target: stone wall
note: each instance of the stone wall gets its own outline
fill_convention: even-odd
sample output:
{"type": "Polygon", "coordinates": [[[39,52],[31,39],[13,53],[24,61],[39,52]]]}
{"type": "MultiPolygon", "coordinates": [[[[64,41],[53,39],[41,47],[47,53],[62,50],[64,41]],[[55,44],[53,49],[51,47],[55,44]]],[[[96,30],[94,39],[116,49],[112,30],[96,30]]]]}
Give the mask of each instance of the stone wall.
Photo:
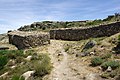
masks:
{"type": "Polygon", "coordinates": [[[76,29],[63,29],[51,30],[50,33],[50,37],[51,39],[64,40],[75,40],[76,41],[84,39],[93,38],[98,37],[111,36],[112,35],[120,32],[120,22],[115,22],[117,23],[106,24],[108,25],[102,25],[94,27],[85,28],[81,29],[82,28],[76,29]]]}
{"type": "Polygon", "coordinates": [[[50,38],[49,33],[45,33],[41,32],[43,33],[39,32],[26,32],[18,31],[14,31],[12,32],[8,32],[9,39],[9,43],[14,45],[19,49],[26,49],[32,47],[40,46],[45,44],[49,44],[50,42],[50,38]]]}

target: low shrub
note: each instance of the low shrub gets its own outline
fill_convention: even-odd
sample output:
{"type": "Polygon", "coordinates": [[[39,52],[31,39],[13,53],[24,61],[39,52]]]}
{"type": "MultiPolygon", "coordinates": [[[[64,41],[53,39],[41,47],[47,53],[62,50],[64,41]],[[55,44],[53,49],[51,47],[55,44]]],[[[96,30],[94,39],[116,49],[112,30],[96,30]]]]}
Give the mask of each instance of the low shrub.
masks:
{"type": "Polygon", "coordinates": [[[34,63],[34,65],[35,63],[34,68],[36,72],[35,75],[37,76],[41,76],[41,77],[47,74],[49,74],[52,68],[49,56],[46,54],[41,54],[40,56],[40,60],[39,60],[34,63]]]}
{"type": "Polygon", "coordinates": [[[97,66],[102,64],[103,63],[103,59],[99,57],[94,57],[93,59],[92,57],[91,64],[93,66],[97,66]]]}
{"type": "Polygon", "coordinates": [[[7,64],[8,60],[6,56],[0,56],[0,70],[4,68],[3,67],[7,64]]]}
{"type": "Polygon", "coordinates": [[[102,78],[110,78],[108,77],[114,78],[114,77],[119,75],[120,73],[120,68],[116,68],[118,69],[113,70],[110,72],[103,72],[101,75],[102,78]]]}
{"type": "Polygon", "coordinates": [[[5,55],[6,56],[11,59],[14,59],[18,56],[23,56],[23,50],[1,50],[0,53],[1,56],[5,55]]]}
{"type": "Polygon", "coordinates": [[[108,61],[104,63],[100,66],[105,70],[110,66],[112,69],[115,69],[119,67],[120,65],[120,63],[117,61],[108,61]]]}
{"type": "Polygon", "coordinates": [[[102,59],[106,59],[111,58],[112,54],[108,53],[110,54],[105,54],[101,56],[102,59]]]}
{"type": "Polygon", "coordinates": [[[0,55],[6,55],[12,53],[18,55],[22,55],[23,54],[23,50],[0,50],[0,55]]]}

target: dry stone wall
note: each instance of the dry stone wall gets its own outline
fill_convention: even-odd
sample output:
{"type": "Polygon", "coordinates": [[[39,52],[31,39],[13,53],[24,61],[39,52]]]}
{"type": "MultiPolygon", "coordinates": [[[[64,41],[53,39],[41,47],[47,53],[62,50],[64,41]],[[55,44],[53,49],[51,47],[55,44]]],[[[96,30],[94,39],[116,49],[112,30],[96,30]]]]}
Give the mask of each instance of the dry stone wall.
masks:
{"type": "Polygon", "coordinates": [[[120,22],[115,22],[117,23],[106,24],[108,25],[102,25],[94,27],[85,28],[81,29],[82,28],[76,29],[64,29],[50,30],[50,37],[51,39],[64,40],[78,41],[84,39],[93,38],[98,37],[111,36],[112,35],[120,32],[120,22]]]}
{"type": "Polygon", "coordinates": [[[41,32],[43,33],[39,32],[26,32],[16,31],[12,31],[14,32],[10,32],[8,33],[9,39],[9,43],[14,45],[19,49],[26,49],[32,47],[40,46],[45,44],[49,44],[50,42],[50,38],[49,33],[45,33],[41,32]]]}

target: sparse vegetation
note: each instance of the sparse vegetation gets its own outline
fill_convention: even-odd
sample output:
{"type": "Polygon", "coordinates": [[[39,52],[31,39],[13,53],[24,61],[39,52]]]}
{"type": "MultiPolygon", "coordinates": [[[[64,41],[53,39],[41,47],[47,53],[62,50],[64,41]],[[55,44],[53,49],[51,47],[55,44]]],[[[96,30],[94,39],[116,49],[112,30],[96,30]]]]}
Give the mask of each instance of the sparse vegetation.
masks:
{"type": "Polygon", "coordinates": [[[115,54],[120,54],[120,34],[118,37],[118,41],[117,46],[112,49],[115,51],[115,54]]]}
{"type": "Polygon", "coordinates": [[[112,54],[108,53],[103,55],[102,54],[101,58],[107,60],[105,59],[111,58],[112,54]]]}
{"type": "Polygon", "coordinates": [[[34,68],[36,72],[35,75],[36,76],[43,76],[50,73],[50,72],[52,68],[52,66],[50,62],[50,59],[47,54],[41,54],[40,56],[39,54],[40,60],[33,63],[34,64],[34,68]]]}
{"type": "Polygon", "coordinates": [[[24,77],[22,77],[18,75],[14,75],[11,80],[25,80],[24,77]]]}
{"type": "Polygon", "coordinates": [[[0,70],[3,69],[6,64],[7,64],[8,60],[6,56],[0,56],[0,70]]]}
{"type": "Polygon", "coordinates": [[[104,62],[101,66],[105,71],[109,66],[113,69],[115,69],[119,67],[120,65],[120,63],[117,61],[106,61],[108,62],[104,62]]]}
{"type": "MultiPolygon", "coordinates": [[[[90,62],[92,66],[90,68],[94,67],[93,68],[93,70],[97,70],[95,69],[99,67],[102,68],[101,71],[96,71],[98,72],[102,72],[101,77],[109,79],[109,78],[113,78],[118,75],[120,74],[120,63],[119,59],[120,59],[115,57],[119,57],[120,51],[120,34],[117,41],[116,39],[112,41],[111,39],[107,41],[108,37],[93,38],[71,43],[66,43],[67,45],[62,46],[65,52],[67,52],[63,54],[70,53],[71,53],[65,60],[69,60],[71,61],[71,64],[67,64],[72,66],[69,67],[73,68],[73,64],[81,62],[85,62],[86,67],[89,68],[89,64],[90,62]],[[89,55],[87,56],[82,57],[78,58],[70,57],[69,56],[75,55],[80,53],[82,52],[88,52],[89,55]],[[113,69],[109,72],[107,72],[108,67],[110,67],[113,69]],[[112,49],[115,45],[117,46],[113,49],[115,52],[112,51],[112,49]],[[74,58],[73,63],[71,58],[74,58]],[[117,45],[115,44],[113,44],[117,42],[118,41],[117,45]],[[104,43],[108,43],[109,44],[104,44],[104,43]],[[90,52],[92,53],[94,54],[90,54],[90,52]],[[89,41],[89,44],[87,43],[89,41]],[[86,43],[88,44],[87,46],[86,43]],[[114,53],[116,54],[111,54],[114,53]],[[92,41],[94,42],[91,42],[92,41]],[[80,59],[82,60],[79,60],[80,59]]],[[[39,55],[39,52],[34,50],[34,47],[33,49],[21,50],[0,50],[0,75],[4,74],[5,72],[9,72],[9,74],[6,80],[8,79],[15,80],[23,80],[25,79],[21,77],[22,74],[28,71],[34,71],[36,72],[32,75],[34,79],[32,80],[42,80],[42,79],[46,74],[50,74],[50,73],[52,69],[52,65],[50,61],[50,58],[46,50],[45,53],[41,51],[39,55]],[[29,58],[31,59],[26,59],[29,58]],[[9,64],[7,63],[10,62],[9,64]],[[10,61],[11,59],[11,63],[10,61]],[[12,62],[13,60],[13,64],[12,62]]],[[[30,25],[26,25],[20,28],[19,29],[19,30],[24,31],[37,31],[35,30],[42,31],[48,31],[52,29],[61,28],[81,27],[88,27],[92,26],[93,27],[97,25],[107,24],[113,22],[120,21],[120,14],[116,14],[114,15],[108,16],[108,18],[101,20],[102,19],[98,19],[91,21],[80,21],[62,22],[46,21],[40,22],[36,22],[30,25]]],[[[59,62],[63,60],[64,62],[64,55],[60,53],[62,53],[62,51],[59,51],[62,49],[60,44],[60,46],[61,47],[57,49],[55,53],[59,53],[54,56],[57,62],[57,59],[59,62]],[[60,59],[58,58],[59,56],[60,58],[60,59]]],[[[75,69],[73,70],[78,71],[78,66],[76,70],[76,65],[74,65],[75,69]]],[[[1,38],[2,41],[5,38],[1,38]]],[[[68,66],[65,66],[65,68],[67,67],[68,69],[68,66]]],[[[89,70],[92,72],[92,69],[89,70]]],[[[80,74],[82,73],[78,73],[76,74],[80,74]]],[[[65,63],[66,65],[67,61],[65,63]]],[[[89,72],[88,70],[87,74],[89,72]]],[[[84,65],[83,63],[82,65],[84,65]]]]}
{"type": "Polygon", "coordinates": [[[103,63],[103,59],[100,57],[96,57],[92,59],[91,62],[92,67],[93,66],[97,66],[102,64],[103,63]]]}
{"type": "Polygon", "coordinates": [[[113,78],[118,75],[120,74],[120,68],[118,68],[110,72],[103,72],[101,75],[102,78],[108,78],[106,79],[110,78],[113,78]]]}
{"type": "Polygon", "coordinates": [[[25,80],[19,76],[23,75],[22,74],[26,72],[31,70],[35,70],[35,73],[33,77],[37,78],[35,80],[39,77],[40,78],[41,78],[45,75],[50,73],[52,68],[52,64],[51,64],[49,56],[46,54],[45,53],[43,54],[38,55],[34,50],[30,50],[26,51],[26,54],[23,54],[24,51],[22,50],[2,50],[4,51],[0,51],[0,56],[1,54],[0,59],[0,71],[2,71],[2,73],[0,73],[1,74],[2,74],[7,71],[9,71],[11,73],[8,78],[12,77],[10,78],[13,78],[10,80],[25,80]],[[15,65],[11,62],[10,64],[9,62],[9,66],[6,66],[6,64],[8,64],[9,60],[13,60],[17,63],[15,65]],[[31,61],[27,61],[26,58],[28,56],[32,55],[30,56],[32,56],[31,61]],[[13,66],[17,66],[15,68],[15,69],[8,70],[13,66]],[[4,68],[5,65],[6,67],[4,68]]]}

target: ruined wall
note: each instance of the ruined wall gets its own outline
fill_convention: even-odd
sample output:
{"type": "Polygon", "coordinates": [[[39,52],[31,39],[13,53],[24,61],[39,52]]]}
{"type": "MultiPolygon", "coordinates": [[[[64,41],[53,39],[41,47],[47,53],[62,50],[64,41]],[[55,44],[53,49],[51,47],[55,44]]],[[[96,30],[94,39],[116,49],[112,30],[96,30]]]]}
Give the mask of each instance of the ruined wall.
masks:
{"type": "Polygon", "coordinates": [[[49,33],[45,33],[35,32],[26,32],[16,31],[12,31],[14,32],[10,32],[8,33],[9,39],[9,43],[14,45],[19,49],[26,49],[32,47],[40,46],[45,44],[49,44],[50,42],[50,38],[49,33]]]}
{"type": "Polygon", "coordinates": [[[51,39],[55,39],[60,40],[58,39],[65,40],[73,40],[77,41],[83,39],[87,39],[92,37],[93,38],[97,37],[110,36],[119,32],[120,32],[120,22],[115,22],[117,23],[106,24],[108,25],[102,25],[95,27],[88,28],[78,29],[65,29],[51,30],[50,33],[50,37],[51,39]]]}

